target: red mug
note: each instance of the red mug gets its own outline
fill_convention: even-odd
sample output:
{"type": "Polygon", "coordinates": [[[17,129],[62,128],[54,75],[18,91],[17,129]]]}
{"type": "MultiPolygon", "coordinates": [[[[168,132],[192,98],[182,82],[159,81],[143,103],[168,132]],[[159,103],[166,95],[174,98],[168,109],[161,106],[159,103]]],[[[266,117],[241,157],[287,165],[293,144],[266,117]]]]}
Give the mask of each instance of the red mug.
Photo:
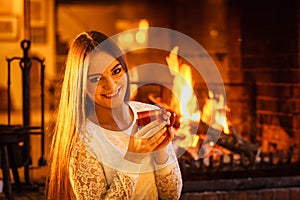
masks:
{"type": "Polygon", "coordinates": [[[169,136],[170,134],[168,128],[174,125],[175,121],[176,114],[173,112],[167,111],[164,109],[155,109],[157,110],[152,110],[137,112],[137,125],[140,127],[142,127],[153,121],[157,120],[165,121],[164,116],[165,114],[166,116],[166,112],[170,112],[171,114],[171,116],[169,118],[170,123],[166,125],[167,129],[167,130],[164,134],[169,136]]]}

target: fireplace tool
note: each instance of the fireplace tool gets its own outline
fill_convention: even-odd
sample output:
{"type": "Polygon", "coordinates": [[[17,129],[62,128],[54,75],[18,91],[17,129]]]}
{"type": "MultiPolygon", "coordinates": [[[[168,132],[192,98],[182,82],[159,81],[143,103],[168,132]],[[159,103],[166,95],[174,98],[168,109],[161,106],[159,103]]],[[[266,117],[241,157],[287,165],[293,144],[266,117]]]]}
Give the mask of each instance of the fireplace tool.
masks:
{"type": "Polygon", "coordinates": [[[22,112],[23,124],[19,128],[24,134],[23,146],[24,150],[22,149],[24,159],[23,163],[26,183],[30,183],[29,174],[29,165],[31,165],[30,144],[30,135],[39,134],[41,135],[41,157],[39,158],[38,165],[41,166],[45,166],[47,162],[44,156],[44,140],[45,142],[44,133],[44,69],[45,71],[44,59],[29,56],[30,42],[29,40],[23,40],[21,43],[21,47],[23,51],[23,57],[17,57],[7,58],[8,68],[8,80],[7,99],[8,105],[7,109],[8,123],[8,127],[15,127],[11,123],[11,102],[10,98],[11,88],[10,89],[11,81],[11,63],[14,61],[19,61],[19,65],[21,69],[22,79],[22,106],[23,104],[22,112]],[[40,90],[41,110],[40,114],[41,119],[40,126],[31,126],[30,123],[30,73],[32,62],[37,62],[40,66],[40,90]]]}

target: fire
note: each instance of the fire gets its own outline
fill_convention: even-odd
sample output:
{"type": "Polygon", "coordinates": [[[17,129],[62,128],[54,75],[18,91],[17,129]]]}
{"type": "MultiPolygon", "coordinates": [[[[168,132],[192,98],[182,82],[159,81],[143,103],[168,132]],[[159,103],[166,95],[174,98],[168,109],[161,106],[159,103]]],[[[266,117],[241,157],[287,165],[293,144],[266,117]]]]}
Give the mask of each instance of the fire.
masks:
{"type": "Polygon", "coordinates": [[[195,121],[200,119],[200,112],[197,112],[197,99],[193,91],[194,83],[192,75],[191,67],[178,59],[178,53],[179,47],[177,46],[172,49],[172,51],[166,59],[168,66],[172,69],[170,73],[174,76],[173,87],[173,91],[179,100],[179,105],[174,97],[171,102],[171,107],[174,108],[179,107],[179,112],[178,112],[181,116],[183,121],[192,119],[195,121]]]}
{"type": "Polygon", "coordinates": [[[185,139],[179,143],[182,148],[185,148],[196,142],[199,138],[197,140],[196,135],[192,135],[190,129],[190,125],[191,121],[196,122],[200,120],[200,111],[198,111],[197,99],[195,95],[193,90],[194,84],[191,67],[178,58],[178,53],[179,47],[175,46],[170,53],[166,60],[171,70],[170,71],[174,78],[172,91],[174,92],[174,96],[171,101],[170,107],[173,108],[178,115],[181,116],[180,123],[180,130],[178,130],[181,134],[185,135],[185,139]]]}
{"type": "Polygon", "coordinates": [[[215,129],[222,131],[227,134],[231,133],[230,132],[229,127],[229,121],[227,118],[227,114],[230,110],[225,103],[224,96],[223,94],[215,95],[212,91],[208,91],[208,98],[205,99],[205,104],[203,107],[201,119],[204,123],[210,126],[215,129]]]}
{"type": "MultiPolygon", "coordinates": [[[[180,142],[179,146],[183,148],[192,147],[192,148],[197,147],[199,142],[202,138],[196,133],[191,133],[191,124],[198,124],[200,120],[215,129],[222,131],[227,134],[230,133],[228,120],[226,114],[229,110],[225,103],[225,99],[224,95],[220,94],[215,94],[211,91],[207,92],[209,97],[205,100],[205,104],[201,113],[198,108],[196,96],[193,89],[194,87],[194,79],[193,79],[191,67],[182,61],[178,56],[179,47],[175,46],[170,53],[166,58],[167,63],[174,78],[173,82],[173,86],[172,90],[174,94],[171,100],[170,107],[181,117],[180,122],[180,128],[177,130],[178,134],[182,134],[186,137],[180,142]]],[[[214,143],[210,143],[209,146],[214,146],[214,143]]]]}
{"type": "Polygon", "coordinates": [[[219,112],[216,112],[216,116],[215,118],[218,124],[220,124],[222,128],[224,133],[229,134],[230,132],[228,125],[226,114],[223,114],[219,112]]]}

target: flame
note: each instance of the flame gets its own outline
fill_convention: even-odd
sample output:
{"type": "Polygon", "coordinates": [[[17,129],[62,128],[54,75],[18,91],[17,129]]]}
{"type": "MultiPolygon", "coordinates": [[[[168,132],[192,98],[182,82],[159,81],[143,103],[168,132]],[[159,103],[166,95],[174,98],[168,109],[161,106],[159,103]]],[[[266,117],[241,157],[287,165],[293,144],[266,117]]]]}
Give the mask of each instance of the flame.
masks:
{"type": "Polygon", "coordinates": [[[201,119],[203,122],[218,130],[220,130],[227,134],[229,134],[230,133],[229,126],[230,123],[227,117],[227,112],[231,111],[230,110],[225,104],[224,95],[220,94],[221,95],[214,95],[214,93],[213,92],[209,90],[208,93],[208,98],[205,99],[205,104],[203,108],[201,119]]]}
{"type": "MultiPolygon", "coordinates": [[[[229,127],[229,122],[227,118],[226,114],[229,109],[225,104],[225,99],[224,95],[220,94],[216,95],[212,91],[208,90],[208,98],[204,100],[206,101],[201,114],[198,110],[197,99],[194,93],[194,79],[193,79],[191,67],[182,61],[178,56],[179,47],[175,46],[170,53],[166,58],[167,63],[171,70],[170,71],[174,78],[173,82],[173,86],[172,90],[174,94],[171,99],[170,108],[174,109],[175,112],[181,116],[180,121],[180,127],[177,132],[184,135],[186,137],[178,145],[183,148],[192,147],[197,147],[200,137],[196,134],[191,133],[191,123],[200,121],[200,119],[205,123],[215,129],[220,130],[227,134],[231,133],[230,132],[229,127]]],[[[215,143],[210,141],[209,146],[214,147],[215,143]]]]}
{"type": "Polygon", "coordinates": [[[229,134],[230,132],[227,120],[226,112],[225,114],[220,112],[216,112],[215,117],[216,122],[221,125],[222,128],[224,133],[229,134]]]}
{"type": "Polygon", "coordinates": [[[190,120],[191,118],[194,120],[199,120],[200,118],[200,113],[196,112],[197,108],[196,102],[197,102],[196,96],[194,95],[193,86],[194,88],[194,83],[192,75],[191,67],[185,63],[181,62],[178,58],[178,53],[179,47],[175,46],[170,53],[166,60],[171,69],[171,73],[174,77],[173,86],[173,92],[177,95],[179,100],[179,105],[175,98],[172,99],[171,103],[171,107],[174,108],[179,106],[179,112],[178,112],[182,117],[181,121],[182,120],[190,120]]]}
{"type": "Polygon", "coordinates": [[[190,121],[200,121],[200,113],[198,110],[197,99],[195,95],[193,90],[194,84],[191,67],[178,58],[178,53],[179,47],[175,46],[170,53],[166,58],[167,63],[171,70],[170,71],[174,78],[173,82],[173,86],[172,90],[177,97],[173,96],[171,100],[170,107],[174,109],[175,112],[181,116],[180,123],[180,128],[179,132],[185,136],[184,140],[179,143],[181,147],[185,148],[198,142],[199,138],[192,135],[190,131],[190,121]]]}
{"type": "Polygon", "coordinates": [[[197,147],[198,142],[200,138],[198,135],[194,135],[193,140],[191,146],[193,147],[197,147]]]}

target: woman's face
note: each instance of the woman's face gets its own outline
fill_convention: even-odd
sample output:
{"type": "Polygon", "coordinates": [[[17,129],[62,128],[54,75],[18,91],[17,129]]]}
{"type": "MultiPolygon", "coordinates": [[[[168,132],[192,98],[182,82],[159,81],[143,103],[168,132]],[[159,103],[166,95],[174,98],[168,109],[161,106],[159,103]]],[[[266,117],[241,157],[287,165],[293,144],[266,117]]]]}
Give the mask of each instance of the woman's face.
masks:
{"type": "Polygon", "coordinates": [[[96,106],[100,106],[106,108],[114,108],[120,106],[124,103],[124,99],[127,88],[127,81],[126,73],[120,62],[107,53],[102,51],[95,54],[89,58],[89,66],[87,78],[87,94],[91,100],[95,103],[96,106]]]}

